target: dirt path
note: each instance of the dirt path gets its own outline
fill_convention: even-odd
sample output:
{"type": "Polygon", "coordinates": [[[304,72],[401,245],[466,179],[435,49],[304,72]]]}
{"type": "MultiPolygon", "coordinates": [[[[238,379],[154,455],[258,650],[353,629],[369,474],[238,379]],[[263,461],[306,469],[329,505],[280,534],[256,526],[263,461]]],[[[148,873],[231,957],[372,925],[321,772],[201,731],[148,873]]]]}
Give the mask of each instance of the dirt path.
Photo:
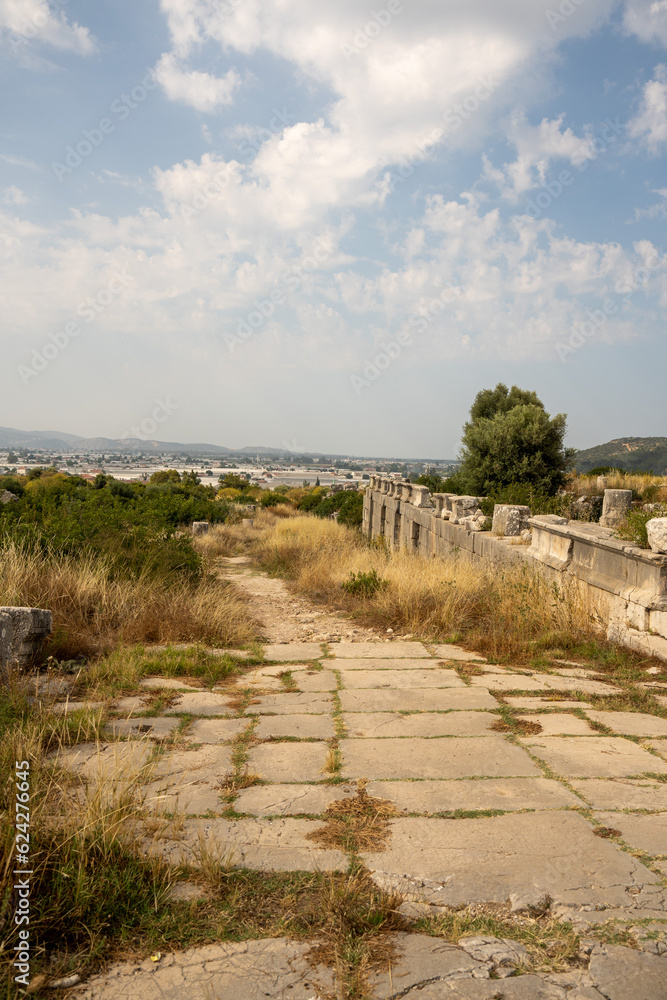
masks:
{"type": "Polygon", "coordinates": [[[357,625],[343,613],[324,611],[305,599],[292,594],[282,580],[270,577],[266,573],[252,569],[250,559],[244,556],[224,558],[220,560],[220,577],[232,580],[237,587],[250,597],[250,612],[261,626],[261,637],[271,642],[283,642],[304,641],[327,642],[345,639],[349,641],[372,641],[386,638],[377,631],[357,625]]]}

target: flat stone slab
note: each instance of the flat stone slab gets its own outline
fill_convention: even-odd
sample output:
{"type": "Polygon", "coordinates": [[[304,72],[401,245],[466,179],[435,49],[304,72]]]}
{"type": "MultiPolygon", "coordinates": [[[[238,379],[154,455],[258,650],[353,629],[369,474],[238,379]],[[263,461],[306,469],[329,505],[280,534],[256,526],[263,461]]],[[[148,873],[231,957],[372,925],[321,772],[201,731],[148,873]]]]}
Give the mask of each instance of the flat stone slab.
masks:
{"type": "Polygon", "coordinates": [[[466,686],[455,671],[438,668],[432,669],[412,670],[404,673],[401,669],[374,670],[358,670],[347,672],[343,675],[343,683],[345,688],[375,689],[388,688],[404,689],[425,688],[462,688],[466,686]]]}
{"type": "MultiPolygon", "coordinates": [[[[667,757],[667,740],[661,739],[647,739],[642,742],[642,746],[648,747],[655,751],[663,757],[667,757]]],[[[651,768],[651,770],[658,770],[660,769],[651,768]]],[[[655,756],[653,759],[656,760],[655,756]]]]}
{"type": "Polygon", "coordinates": [[[487,676],[471,676],[471,684],[476,687],[486,687],[492,690],[507,691],[511,690],[534,691],[581,691],[586,694],[608,695],[617,694],[619,689],[611,685],[592,680],[557,676],[548,674],[527,674],[514,674],[487,676]]]}
{"type": "Polygon", "coordinates": [[[308,814],[321,816],[332,802],[353,797],[356,793],[356,785],[324,785],[272,784],[274,785],[252,786],[241,791],[235,801],[234,807],[237,812],[263,816],[280,816],[308,814]]]}
{"type": "Polygon", "coordinates": [[[249,705],[245,712],[255,714],[329,714],[333,708],[333,700],[331,696],[323,693],[313,692],[289,692],[282,694],[271,694],[258,698],[258,703],[249,705]]]}
{"type": "Polygon", "coordinates": [[[421,643],[404,641],[387,641],[389,642],[367,643],[361,642],[357,643],[343,642],[329,644],[330,654],[338,658],[429,658],[430,654],[421,643]]]}
{"type": "Polygon", "coordinates": [[[150,844],[150,853],[160,856],[171,863],[190,863],[196,865],[202,846],[211,855],[218,857],[228,865],[263,871],[345,871],[348,866],[348,858],[341,851],[320,849],[305,836],[322,828],[322,821],[316,820],[285,818],[272,820],[249,818],[235,820],[215,819],[186,820],[179,841],[153,840],[150,844]]]}
{"type": "Polygon", "coordinates": [[[505,700],[508,704],[521,710],[545,709],[559,711],[576,708],[583,709],[588,709],[593,707],[591,704],[570,699],[556,700],[550,700],[549,697],[536,697],[508,696],[505,700]]]}
{"type": "Polygon", "coordinates": [[[264,939],[237,943],[224,943],[168,953],[156,963],[149,959],[113,965],[101,975],[91,977],[83,987],[71,994],[81,1000],[181,1000],[185,996],[198,1000],[205,997],[235,1000],[281,1000],[287,995],[293,1000],[312,1000],[320,993],[332,991],[333,981],[331,971],[321,966],[313,968],[306,957],[312,942],[297,943],[283,939],[264,939]]]}
{"type": "Polygon", "coordinates": [[[487,809],[513,811],[527,809],[558,809],[581,806],[581,801],[559,782],[541,777],[527,778],[504,778],[476,780],[372,781],[366,788],[370,795],[392,801],[397,808],[408,813],[434,813],[461,810],[471,811],[487,809]]]}
{"type": "Polygon", "coordinates": [[[111,705],[111,710],[116,713],[121,713],[125,715],[135,714],[148,711],[151,700],[147,695],[140,696],[130,696],[118,699],[111,705]]]}
{"type": "Polygon", "coordinates": [[[303,662],[313,660],[318,660],[323,657],[322,646],[320,643],[300,643],[268,644],[263,647],[265,660],[276,662],[303,662]]]}
{"type": "Polygon", "coordinates": [[[527,755],[520,748],[497,736],[467,738],[445,737],[437,739],[343,739],[340,744],[343,756],[343,776],[359,778],[458,778],[478,776],[538,776],[540,772],[527,755]]]}
{"type": "Polygon", "coordinates": [[[437,668],[439,661],[413,658],[387,658],[371,657],[367,658],[345,658],[334,661],[324,661],[329,664],[333,663],[336,670],[343,671],[378,669],[384,669],[393,668],[403,670],[423,669],[430,666],[437,668]]]}
{"type": "Polygon", "coordinates": [[[431,980],[444,979],[455,976],[471,976],[474,971],[485,970],[485,963],[475,960],[463,950],[440,939],[424,935],[404,933],[391,935],[391,940],[396,950],[397,959],[376,971],[369,978],[372,996],[378,1000],[387,1000],[398,995],[403,995],[403,991],[423,984],[431,980]]]}
{"type": "Polygon", "coordinates": [[[275,737],[292,737],[304,739],[311,738],[327,740],[333,738],[335,734],[333,718],[329,715],[303,715],[262,716],[254,732],[254,736],[260,739],[275,737]]]}
{"type": "Polygon", "coordinates": [[[486,659],[476,653],[465,650],[458,646],[451,644],[438,644],[433,647],[435,656],[445,660],[452,660],[466,662],[476,662],[485,663],[486,659]]]}
{"type": "Polygon", "coordinates": [[[595,730],[584,720],[574,715],[563,713],[550,713],[544,714],[516,717],[523,721],[541,724],[543,734],[548,736],[567,735],[574,735],[591,736],[595,734],[595,730]]]}
{"type": "Polygon", "coordinates": [[[246,718],[239,719],[211,719],[197,720],[192,723],[186,734],[188,739],[195,743],[216,744],[231,741],[249,727],[250,720],[246,718]]]}
{"type": "Polygon", "coordinates": [[[180,722],[179,718],[166,718],[162,717],[146,718],[135,718],[111,721],[105,726],[106,731],[116,736],[162,738],[170,736],[177,728],[180,722]]]}
{"type": "Polygon", "coordinates": [[[315,692],[328,692],[336,689],[337,685],[336,677],[332,671],[327,669],[317,670],[309,670],[304,668],[303,664],[286,664],[261,667],[244,674],[240,681],[241,686],[246,686],[250,683],[259,685],[268,681],[277,680],[279,685],[283,687],[279,675],[286,670],[290,671],[297,686],[300,691],[315,692]]]}
{"type": "Polygon", "coordinates": [[[617,810],[629,809],[636,810],[646,809],[654,811],[667,810],[667,784],[653,779],[618,779],[575,779],[571,781],[572,786],[589,802],[594,809],[617,810]]]}
{"type": "Polygon", "coordinates": [[[475,712],[454,711],[445,713],[427,712],[415,714],[406,714],[382,712],[372,713],[351,713],[343,715],[343,721],[347,731],[347,736],[353,738],[378,737],[427,737],[450,736],[480,736],[488,734],[492,725],[498,721],[498,716],[485,711],[475,712]]]}
{"type": "Polygon", "coordinates": [[[51,711],[55,714],[60,715],[69,715],[79,711],[93,711],[101,709],[105,707],[105,702],[89,702],[68,701],[53,704],[49,706],[51,711]]]}
{"type": "Polygon", "coordinates": [[[615,945],[603,945],[596,948],[591,957],[589,972],[605,998],[609,1000],[667,1000],[667,979],[665,975],[666,961],[664,957],[645,953],[615,945]]]}
{"type": "Polygon", "coordinates": [[[192,680],[170,677],[149,677],[143,679],[139,682],[141,687],[152,689],[179,690],[192,690],[201,689],[201,683],[192,680]]]}
{"type": "Polygon", "coordinates": [[[210,716],[229,716],[235,713],[227,704],[230,695],[223,695],[208,691],[184,693],[170,706],[165,710],[165,714],[188,714],[210,716]]]}
{"type": "Polygon", "coordinates": [[[595,812],[595,818],[605,826],[620,830],[622,838],[632,847],[653,855],[667,855],[667,812],[648,815],[636,815],[620,812],[595,812]]]}
{"type": "Polygon", "coordinates": [[[329,748],[326,743],[296,743],[288,742],[265,744],[252,748],[248,757],[248,772],[256,773],[264,780],[274,782],[301,782],[320,781],[331,775],[323,770],[327,762],[329,748]]]}
{"type": "Polygon", "coordinates": [[[58,765],[88,780],[108,780],[112,778],[131,779],[149,768],[148,763],[152,753],[152,746],[145,739],[127,742],[83,743],[62,751],[54,758],[58,765]]]}
{"type": "Polygon", "coordinates": [[[449,905],[483,902],[504,902],[512,895],[528,895],[536,899],[548,894],[558,903],[569,905],[590,905],[627,906],[632,898],[626,890],[644,885],[659,887],[659,877],[609,842],[594,835],[591,826],[578,814],[569,810],[531,813],[510,813],[500,816],[471,819],[401,818],[391,820],[392,835],[386,852],[363,854],[364,860],[379,885],[404,891],[433,902],[449,905]]]}
{"type": "Polygon", "coordinates": [[[340,699],[343,712],[383,712],[410,711],[429,712],[459,710],[494,709],[498,708],[498,702],[486,691],[466,687],[459,689],[423,689],[405,690],[387,689],[365,690],[344,690],[340,692],[340,699]]]}
{"type": "Polygon", "coordinates": [[[557,773],[567,777],[618,777],[639,774],[646,772],[667,773],[667,763],[628,740],[617,737],[592,736],[588,737],[548,737],[522,740],[523,744],[536,756],[543,760],[557,773]]]}
{"type": "Polygon", "coordinates": [[[615,732],[628,735],[651,737],[667,737],[667,720],[645,713],[602,711],[589,710],[587,714],[590,718],[606,726],[615,732]]]}
{"type": "Polygon", "coordinates": [[[228,746],[207,745],[201,748],[190,750],[177,750],[167,755],[157,763],[154,773],[155,780],[147,787],[147,806],[154,811],[178,811],[199,815],[210,811],[217,812],[221,810],[221,786],[231,769],[232,748],[228,746]]]}
{"type": "MultiPolygon", "coordinates": [[[[564,1000],[565,995],[562,989],[547,982],[535,975],[523,975],[502,980],[450,979],[433,983],[422,988],[418,986],[403,995],[410,1000],[499,1000],[564,1000]]],[[[572,1000],[604,1000],[600,994],[575,992],[572,996],[572,1000]]]]}

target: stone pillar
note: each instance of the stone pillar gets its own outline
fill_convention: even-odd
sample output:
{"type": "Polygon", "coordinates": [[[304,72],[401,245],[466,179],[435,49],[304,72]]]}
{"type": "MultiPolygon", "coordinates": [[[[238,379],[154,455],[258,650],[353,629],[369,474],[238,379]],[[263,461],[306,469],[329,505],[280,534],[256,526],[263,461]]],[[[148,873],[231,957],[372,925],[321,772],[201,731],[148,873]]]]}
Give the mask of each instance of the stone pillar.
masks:
{"type": "Polygon", "coordinates": [[[194,537],[201,535],[207,534],[209,530],[209,522],[203,521],[198,522],[193,522],[192,527],[192,533],[194,537]]]}
{"type": "Polygon", "coordinates": [[[451,501],[455,494],[447,493],[437,493],[432,495],[432,498],[436,506],[436,517],[440,517],[443,519],[449,519],[452,510],[451,501]]]}
{"type": "Polygon", "coordinates": [[[16,666],[23,668],[29,666],[33,658],[40,650],[44,640],[52,630],[52,615],[50,611],[40,609],[17,607],[0,607],[0,666],[16,666]]]}
{"type": "Polygon", "coordinates": [[[427,487],[416,485],[412,485],[412,502],[415,507],[422,508],[429,508],[433,506],[431,502],[431,494],[427,487]]]}
{"type": "Polygon", "coordinates": [[[524,505],[495,504],[493,513],[492,532],[497,535],[510,537],[519,536],[523,530],[528,529],[528,520],[532,515],[529,507],[524,505]]]}
{"type": "Polygon", "coordinates": [[[596,486],[598,490],[603,491],[607,488],[608,484],[608,477],[604,476],[598,476],[596,482],[596,486]]]}
{"type": "Polygon", "coordinates": [[[412,498],[412,492],[413,488],[410,483],[403,482],[401,485],[401,491],[399,495],[400,499],[405,502],[410,502],[412,498]]]}
{"type": "Polygon", "coordinates": [[[667,554],[667,517],[661,517],[659,518],[653,518],[648,521],[646,525],[648,540],[651,550],[656,553],[667,554]]]}
{"type": "Polygon", "coordinates": [[[614,529],[620,526],[623,522],[631,507],[632,495],[632,490],[615,490],[608,489],[604,490],[603,509],[599,524],[603,527],[614,529]]]}
{"type": "Polygon", "coordinates": [[[468,516],[475,514],[478,508],[478,498],[469,496],[453,496],[451,500],[452,512],[450,519],[453,524],[458,524],[460,520],[468,516]]]}
{"type": "Polygon", "coordinates": [[[380,490],[383,495],[390,495],[391,489],[391,484],[389,478],[381,478],[380,483],[380,490]]]}

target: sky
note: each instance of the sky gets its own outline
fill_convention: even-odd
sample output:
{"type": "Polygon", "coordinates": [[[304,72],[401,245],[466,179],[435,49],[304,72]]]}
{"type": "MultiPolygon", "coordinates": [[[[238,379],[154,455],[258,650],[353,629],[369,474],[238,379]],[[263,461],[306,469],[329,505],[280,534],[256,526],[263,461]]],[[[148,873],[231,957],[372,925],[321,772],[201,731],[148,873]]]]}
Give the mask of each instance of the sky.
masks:
{"type": "Polygon", "coordinates": [[[0,425],[81,434],[356,454],[454,458],[474,394],[501,381],[537,391],[549,412],[568,414],[568,445],[582,449],[622,436],[667,435],[667,342],[663,317],[667,296],[667,0],[377,0],[376,6],[343,0],[0,0],[1,83],[5,95],[0,128],[0,339],[0,425]]]}

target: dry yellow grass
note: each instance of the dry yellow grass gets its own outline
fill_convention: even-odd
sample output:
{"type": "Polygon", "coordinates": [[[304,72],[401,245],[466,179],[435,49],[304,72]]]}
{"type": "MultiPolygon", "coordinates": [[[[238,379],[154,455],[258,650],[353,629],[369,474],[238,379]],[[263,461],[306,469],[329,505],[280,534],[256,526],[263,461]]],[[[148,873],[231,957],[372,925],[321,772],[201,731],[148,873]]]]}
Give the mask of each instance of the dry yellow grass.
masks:
{"type": "MultiPolygon", "coordinates": [[[[650,499],[651,502],[667,502],[667,477],[648,474],[628,474],[624,475],[618,472],[612,472],[605,476],[607,483],[606,488],[632,490],[640,497],[650,499]]],[[[584,496],[599,495],[601,491],[597,485],[597,476],[576,476],[568,480],[566,487],[568,491],[578,496],[584,496]]]]}
{"type": "Polygon", "coordinates": [[[194,549],[210,564],[218,557],[231,557],[245,554],[256,540],[258,531],[267,530],[273,527],[277,521],[297,516],[295,509],[288,505],[281,504],[272,508],[262,509],[258,508],[255,514],[236,517],[231,521],[224,524],[211,525],[207,534],[196,536],[193,540],[194,549]]]}
{"type": "Polygon", "coordinates": [[[537,641],[552,633],[556,645],[591,639],[596,633],[595,615],[575,590],[561,594],[526,567],[504,568],[477,565],[461,557],[427,559],[404,551],[391,554],[380,547],[366,544],[358,532],[331,521],[308,517],[300,517],[276,524],[261,535],[253,551],[262,564],[294,581],[297,589],[320,601],[351,611],[365,623],[436,640],[462,638],[494,658],[524,657],[537,641]],[[347,595],[340,586],[354,574],[374,572],[389,585],[368,598],[347,595]]]}
{"type": "Polygon", "coordinates": [[[0,564],[0,605],[41,607],[53,611],[54,630],[48,651],[59,658],[94,654],[124,643],[196,641],[212,645],[243,645],[253,639],[254,629],[243,598],[228,583],[205,578],[196,583],[165,586],[152,579],[113,579],[104,560],[95,556],[74,557],[57,554],[41,554],[14,542],[3,548],[0,564]]]}

